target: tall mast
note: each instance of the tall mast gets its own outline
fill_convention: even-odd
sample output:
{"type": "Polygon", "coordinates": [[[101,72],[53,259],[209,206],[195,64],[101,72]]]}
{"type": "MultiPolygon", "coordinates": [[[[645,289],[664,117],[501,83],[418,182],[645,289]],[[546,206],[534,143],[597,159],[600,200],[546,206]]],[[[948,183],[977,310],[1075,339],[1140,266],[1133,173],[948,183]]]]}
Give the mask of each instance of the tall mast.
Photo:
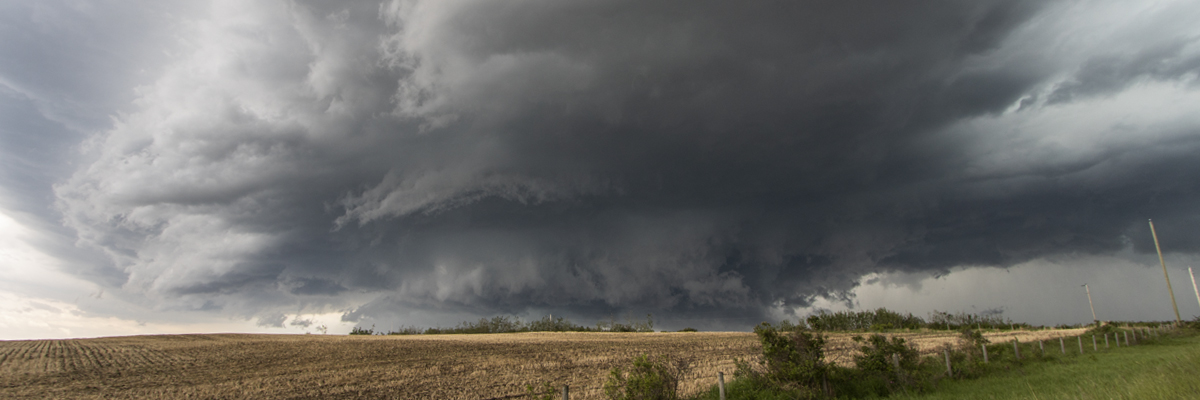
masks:
{"type": "Polygon", "coordinates": [[[1152,220],[1149,220],[1149,224],[1160,261],[1162,267],[1168,290],[1170,296],[1177,322],[1177,325],[1182,322],[1175,298],[1173,294],[1173,290],[1170,284],[1169,278],[1159,243],[1152,220]]]}

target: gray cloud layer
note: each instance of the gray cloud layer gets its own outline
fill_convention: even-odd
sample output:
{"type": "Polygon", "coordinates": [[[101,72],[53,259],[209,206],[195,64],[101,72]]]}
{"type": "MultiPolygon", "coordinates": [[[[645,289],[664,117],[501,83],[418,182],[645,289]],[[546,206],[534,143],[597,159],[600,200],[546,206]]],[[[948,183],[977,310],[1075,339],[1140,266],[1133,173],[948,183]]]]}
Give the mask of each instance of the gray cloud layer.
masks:
{"type": "Polygon", "coordinates": [[[370,1],[335,7],[307,2],[218,2],[170,30],[180,39],[154,81],[138,88],[132,109],[117,116],[113,127],[83,144],[86,162],[54,188],[58,208],[83,245],[106,253],[111,262],[79,271],[157,307],[224,311],[282,325],[279,313],[298,308],[348,311],[347,318],[388,318],[404,308],[483,313],[555,308],[590,317],[631,309],[754,322],[772,307],[807,304],[816,294],[836,296],[869,272],[892,270],[937,274],[959,265],[1008,265],[1051,255],[1148,250],[1144,218],[1156,217],[1169,250],[1196,252],[1193,230],[1200,120],[1188,114],[1200,66],[1194,5],[1148,5],[1139,18],[1118,20],[1128,6],[1107,3],[979,2],[786,2],[478,1],[370,1]],[[1164,110],[1130,108],[1164,92],[1182,100],[1164,110]]]}

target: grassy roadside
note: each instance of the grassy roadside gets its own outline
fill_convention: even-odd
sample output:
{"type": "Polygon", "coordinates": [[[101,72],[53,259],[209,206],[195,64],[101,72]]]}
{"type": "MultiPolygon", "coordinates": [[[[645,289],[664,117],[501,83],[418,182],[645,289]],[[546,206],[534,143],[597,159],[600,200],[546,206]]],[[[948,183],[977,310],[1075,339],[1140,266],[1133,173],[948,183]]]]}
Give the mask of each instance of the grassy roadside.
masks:
{"type": "Polygon", "coordinates": [[[1154,344],[1107,350],[1048,362],[1024,364],[1005,371],[997,371],[979,379],[963,380],[943,380],[934,391],[921,395],[897,395],[892,398],[929,400],[936,399],[1179,399],[1200,398],[1200,352],[1200,335],[1160,339],[1154,344]]]}

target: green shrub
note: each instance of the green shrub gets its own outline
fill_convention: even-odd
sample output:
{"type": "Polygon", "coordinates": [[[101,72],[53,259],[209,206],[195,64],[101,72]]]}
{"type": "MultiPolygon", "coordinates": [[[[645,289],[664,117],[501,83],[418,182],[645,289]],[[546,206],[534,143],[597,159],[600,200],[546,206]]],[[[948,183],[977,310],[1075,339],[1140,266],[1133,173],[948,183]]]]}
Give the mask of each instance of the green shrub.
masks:
{"type": "Polygon", "coordinates": [[[358,327],[353,327],[351,332],[348,334],[353,335],[374,335],[374,324],[370,329],[366,329],[358,327]]]}
{"type": "Polygon", "coordinates": [[[1115,325],[1107,323],[1102,323],[1098,327],[1094,326],[1086,331],[1085,335],[1090,334],[1101,336],[1119,331],[1119,328],[1115,325]]]}
{"type": "Polygon", "coordinates": [[[854,362],[857,369],[839,369],[835,375],[835,387],[840,395],[848,395],[859,397],[872,395],[885,396],[893,392],[915,388],[921,389],[927,386],[928,379],[921,371],[921,358],[917,349],[903,338],[888,338],[882,335],[875,334],[865,339],[861,336],[852,337],[854,341],[863,344],[859,349],[861,354],[854,357],[854,362]]]}
{"type": "Polygon", "coordinates": [[[628,371],[620,367],[616,367],[610,370],[610,375],[603,389],[607,398],[613,400],[678,400],[678,386],[681,378],[687,367],[687,362],[681,359],[670,359],[662,357],[651,357],[645,353],[634,358],[628,371]]]}
{"type": "Polygon", "coordinates": [[[967,328],[962,331],[960,338],[965,342],[964,345],[972,349],[979,348],[983,345],[989,344],[991,342],[983,336],[981,331],[971,329],[967,328]]]}
{"type": "Polygon", "coordinates": [[[694,328],[688,327],[687,327],[677,331],[680,332],[698,332],[698,330],[694,328]]]}
{"type": "Polygon", "coordinates": [[[831,365],[824,360],[825,336],[807,331],[803,328],[786,324],[777,327],[765,322],[754,328],[762,348],[762,357],[757,366],[738,360],[734,378],[752,381],[758,386],[777,388],[781,391],[791,393],[792,398],[815,398],[826,391],[831,365]]]}
{"type": "Polygon", "coordinates": [[[919,353],[913,345],[907,343],[905,339],[897,337],[889,339],[883,335],[875,334],[865,339],[860,336],[854,336],[853,341],[864,344],[860,348],[861,354],[854,357],[855,365],[860,369],[867,372],[896,373],[895,365],[892,360],[895,354],[901,370],[912,370],[916,368],[920,360],[919,353]]]}

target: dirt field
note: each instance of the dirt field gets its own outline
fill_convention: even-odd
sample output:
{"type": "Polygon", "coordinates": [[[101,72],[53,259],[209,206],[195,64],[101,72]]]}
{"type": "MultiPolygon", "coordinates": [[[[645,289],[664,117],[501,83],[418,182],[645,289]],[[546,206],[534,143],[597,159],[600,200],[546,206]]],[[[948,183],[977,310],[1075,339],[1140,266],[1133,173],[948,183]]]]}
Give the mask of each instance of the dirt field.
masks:
{"type": "MultiPolygon", "coordinates": [[[[557,386],[570,385],[573,399],[601,399],[601,387],[611,367],[627,364],[634,355],[645,353],[692,358],[692,368],[681,388],[689,394],[713,384],[717,371],[732,373],[735,358],[751,359],[760,351],[752,333],[526,333],[522,334],[398,336],[245,335],[165,335],[90,339],[0,342],[0,398],[238,398],[287,399],[322,398],[489,399],[524,393],[524,385],[549,382],[557,386]]],[[[990,334],[991,341],[1027,341],[1079,334],[1081,329],[990,334]]],[[[853,352],[849,334],[833,334],[829,341],[830,360],[848,363],[853,352]]],[[[942,343],[956,341],[955,334],[897,334],[915,342],[922,351],[932,351],[942,343]]]]}

